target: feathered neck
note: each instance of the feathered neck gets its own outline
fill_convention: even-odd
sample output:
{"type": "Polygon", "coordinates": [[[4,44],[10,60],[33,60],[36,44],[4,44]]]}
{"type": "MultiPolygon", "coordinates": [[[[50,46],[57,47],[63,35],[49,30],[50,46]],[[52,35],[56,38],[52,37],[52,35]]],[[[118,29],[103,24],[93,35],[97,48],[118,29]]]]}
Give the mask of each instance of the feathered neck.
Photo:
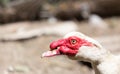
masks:
{"type": "MultiPolygon", "coordinates": [[[[90,62],[91,63],[93,68],[95,72],[95,74],[118,74],[120,73],[116,73],[116,70],[118,66],[117,67],[116,63],[113,63],[117,61],[119,62],[117,59],[117,57],[107,50],[105,49],[101,49],[94,47],[89,48],[91,47],[81,47],[79,50],[79,51],[76,56],[72,57],[73,56],[68,56],[70,59],[82,61],[90,62]],[[109,70],[113,69],[112,70],[112,71],[109,70]],[[89,52],[86,52],[87,51],[89,52]]],[[[119,71],[118,69],[117,71],[119,71]]]]}
{"type": "MultiPolygon", "coordinates": [[[[78,53],[75,57],[74,59],[82,61],[90,62],[91,63],[93,68],[94,68],[95,74],[102,74],[104,73],[101,73],[100,68],[99,70],[98,66],[107,61],[109,61],[113,60],[114,56],[114,55],[110,53],[110,52],[103,48],[101,49],[94,47],[81,47],[80,49],[80,53],[79,51],[78,53]],[[86,51],[87,51],[87,52],[86,53],[86,51]]],[[[72,58],[72,57],[71,56],[71,58],[72,58]]]]}

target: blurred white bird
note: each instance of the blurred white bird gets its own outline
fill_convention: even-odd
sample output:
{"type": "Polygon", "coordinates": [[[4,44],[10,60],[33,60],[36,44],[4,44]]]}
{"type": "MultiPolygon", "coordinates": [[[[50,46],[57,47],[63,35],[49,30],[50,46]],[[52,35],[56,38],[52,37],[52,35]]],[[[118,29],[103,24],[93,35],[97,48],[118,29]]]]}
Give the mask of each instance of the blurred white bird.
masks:
{"type": "Polygon", "coordinates": [[[108,25],[100,16],[93,14],[91,14],[88,19],[89,26],[90,24],[91,26],[92,27],[99,30],[104,30],[108,29],[108,25]]]}

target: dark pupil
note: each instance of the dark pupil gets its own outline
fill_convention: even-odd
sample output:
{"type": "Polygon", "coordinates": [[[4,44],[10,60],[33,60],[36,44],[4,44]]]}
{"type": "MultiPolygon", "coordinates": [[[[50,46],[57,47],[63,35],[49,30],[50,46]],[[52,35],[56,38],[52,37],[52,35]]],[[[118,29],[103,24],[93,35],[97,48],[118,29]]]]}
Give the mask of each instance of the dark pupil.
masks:
{"type": "Polygon", "coordinates": [[[71,41],[73,45],[74,44],[76,43],[76,40],[73,40],[71,41]]]}

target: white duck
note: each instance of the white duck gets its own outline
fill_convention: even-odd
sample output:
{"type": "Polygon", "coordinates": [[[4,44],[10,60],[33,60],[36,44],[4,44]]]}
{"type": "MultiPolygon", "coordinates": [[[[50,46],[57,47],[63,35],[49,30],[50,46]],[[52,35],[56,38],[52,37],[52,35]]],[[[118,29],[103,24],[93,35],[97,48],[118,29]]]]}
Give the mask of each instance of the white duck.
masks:
{"type": "Polygon", "coordinates": [[[79,32],[72,32],[70,33],[69,33],[62,39],[55,41],[50,44],[50,48],[51,50],[42,54],[42,57],[48,57],[58,55],[66,55],[71,59],[77,60],[90,62],[91,63],[93,68],[94,68],[95,74],[120,74],[120,56],[118,56],[111,54],[112,53],[102,47],[97,41],[79,32]]]}

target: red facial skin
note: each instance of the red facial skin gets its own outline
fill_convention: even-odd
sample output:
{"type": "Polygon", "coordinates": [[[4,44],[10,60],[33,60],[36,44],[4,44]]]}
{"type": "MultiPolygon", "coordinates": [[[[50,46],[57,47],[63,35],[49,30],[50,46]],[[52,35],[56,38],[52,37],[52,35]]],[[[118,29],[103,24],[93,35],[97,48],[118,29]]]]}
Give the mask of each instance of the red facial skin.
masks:
{"type": "Polygon", "coordinates": [[[52,42],[50,45],[51,52],[52,50],[56,50],[59,54],[69,55],[70,56],[75,56],[76,55],[78,51],[81,46],[92,46],[92,43],[88,42],[87,40],[81,39],[80,38],[75,36],[71,36],[71,37],[63,39],[61,39],[57,41],[52,42]]]}

